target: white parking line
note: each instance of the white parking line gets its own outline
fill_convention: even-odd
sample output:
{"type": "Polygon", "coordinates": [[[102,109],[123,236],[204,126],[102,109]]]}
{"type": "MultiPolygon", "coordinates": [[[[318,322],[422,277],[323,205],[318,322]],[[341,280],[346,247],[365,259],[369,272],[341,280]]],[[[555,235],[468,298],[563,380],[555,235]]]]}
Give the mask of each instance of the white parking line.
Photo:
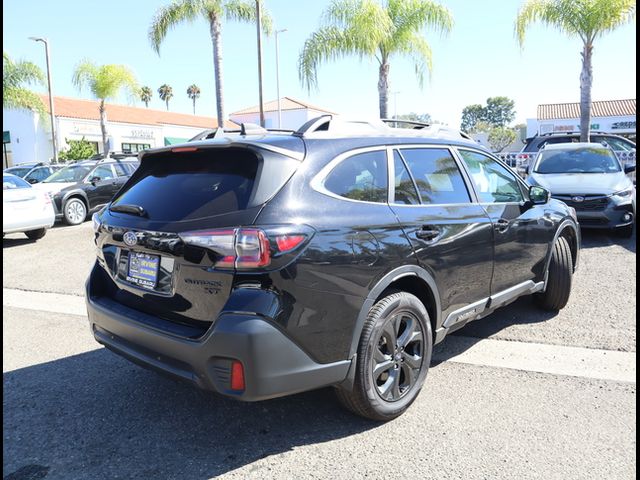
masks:
{"type": "MultiPolygon", "coordinates": [[[[435,348],[434,361],[455,362],[489,367],[510,369],[576,377],[636,383],[636,353],[545,344],[475,338],[452,335],[435,348]]],[[[86,316],[86,309],[83,297],[62,294],[35,292],[3,288],[3,306],[56,313],[86,316]]]]}

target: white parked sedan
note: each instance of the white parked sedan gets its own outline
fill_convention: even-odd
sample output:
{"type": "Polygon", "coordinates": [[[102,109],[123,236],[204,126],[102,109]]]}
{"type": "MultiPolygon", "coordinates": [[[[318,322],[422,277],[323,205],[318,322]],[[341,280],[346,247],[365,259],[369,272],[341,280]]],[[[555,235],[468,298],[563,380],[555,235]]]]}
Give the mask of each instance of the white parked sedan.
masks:
{"type": "Polygon", "coordinates": [[[11,174],[3,174],[3,235],[9,233],[24,232],[28,238],[35,240],[41,238],[46,234],[46,230],[54,224],[55,214],[49,194],[33,188],[29,183],[21,178],[11,174]]]}

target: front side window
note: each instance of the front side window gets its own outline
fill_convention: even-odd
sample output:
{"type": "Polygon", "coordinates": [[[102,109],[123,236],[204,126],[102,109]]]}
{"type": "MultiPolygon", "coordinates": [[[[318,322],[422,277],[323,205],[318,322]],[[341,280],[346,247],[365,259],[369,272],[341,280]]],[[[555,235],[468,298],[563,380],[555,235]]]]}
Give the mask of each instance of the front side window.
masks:
{"type": "Polygon", "coordinates": [[[24,178],[28,181],[33,179],[39,182],[45,179],[50,175],[50,171],[48,167],[42,167],[34,169],[24,178]]]}
{"type": "Polygon", "coordinates": [[[416,148],[414,149],[401,149],[400,152],[412,174],[419,192],[420,198],[423,204],[447,204],[470,203],[470,197],[461,173],[449,150],[445,148],[416,148]]]}
{"type": "Polygon", "coordinates": [[[481,203],[496,203],[519,202],[523,201],[523,195],[518,182],[510,171],[492,158],[478,152],[460,149],[459,152],[468,168],[479,197],[481,203]]]}
{"type": "Polygon", "coordinates": [[[72,166],[65,167],[59,170],[49,177],[48,177],[44,183],[76,183],[82,181],[89,172],[91,167],[87,166],[77,165],[70,165],[72,166]]]}
{"type": "Polygon", "coordinates": [[[325,179],[324,186],[327,190],[342,197],[354,200],[382,203],[387,203],[387,164],[386,151],[383,150],[356,154],[345,159],[334,168],[325,179]]]}

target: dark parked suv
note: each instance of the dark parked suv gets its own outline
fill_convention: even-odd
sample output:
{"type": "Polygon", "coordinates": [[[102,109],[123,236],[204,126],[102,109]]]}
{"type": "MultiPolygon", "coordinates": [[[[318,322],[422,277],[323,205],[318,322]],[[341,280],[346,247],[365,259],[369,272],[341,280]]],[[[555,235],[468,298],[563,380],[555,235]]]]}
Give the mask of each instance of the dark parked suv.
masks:
{"type": "Polygon", "coordinates": [[[80,161],[69,165],[59,170],[35,187],[48,192],[52,199],[57,219],[63,219],[67,224],[74,225],[83,223],[89,214],[101,208],[109,202],[112,198],[116,194],[139,165],[136,156],[80,161]]]}
{"type": "Polygon", "coordinates": [[[354,412],[373,419],[388,420],[401,414],[413,402],[425,381],[433,347],[449,333],[525,295],[534,294],[541,307],[557,311],[567,304],[581,244],[574,209],[554,199],[541,187],[528,187],[514,172],[461,133],[433,127],[420,129],[390,128],[381,123],[346,122],[327,116],[310,121],[293,134],[249,130],[141,153],[141,165],[112,202],[93,218],[98,257],[86,285],[90,328],[97,341],[134,362],[240,400],[255,401],[333,385],[343,403],[354,412]]]}

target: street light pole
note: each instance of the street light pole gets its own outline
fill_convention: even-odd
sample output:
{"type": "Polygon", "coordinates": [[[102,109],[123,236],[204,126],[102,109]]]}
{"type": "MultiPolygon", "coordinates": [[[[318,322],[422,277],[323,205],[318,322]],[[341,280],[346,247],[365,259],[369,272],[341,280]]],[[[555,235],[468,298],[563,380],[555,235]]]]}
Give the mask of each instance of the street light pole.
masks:
{"type": "Polygon", "coordinates": [[[276,65],[276,77],[277,99],[278,121],[278,128],[281,128],[281,104],[280,100],[279,77],[279,53],[278,34],[282,33],[287,31],[287,29],[275,30],[275,43],[276,65]]]}
{"type": "MultiPolygon", "coordinates": [[[[397,120],[397,94],[402,92],[398,91],[392,91],[394,92],[390,92],[394,95],[394,119],[397,120]]],[[[397,127],[397,122],[396,120],[395,126],[397,127]]]]}
{"type": "Polygon", "coordinates": [[[263,95],[262,68],[262,59],[261,36],[261,15],[260,6],[261,0],[256,0],[256,15],[257,37],[258,59],[258,70],[259,92],[259,100],[260,122],[260,126],[263,127],[265,126],[263,95]]]}
{"type": "Polygon", "coordinates": [[[33,37],[29,37],[31,40],[44,43],[45,47],[47,74],[48,91],[50,111],[51,128],[53,152],[53,159],[54,163],[58,163],[58,153],[55,120],[54,104],[53,100],[52,87],[50,63],[49,46],[47,38],[33,37]]]}

